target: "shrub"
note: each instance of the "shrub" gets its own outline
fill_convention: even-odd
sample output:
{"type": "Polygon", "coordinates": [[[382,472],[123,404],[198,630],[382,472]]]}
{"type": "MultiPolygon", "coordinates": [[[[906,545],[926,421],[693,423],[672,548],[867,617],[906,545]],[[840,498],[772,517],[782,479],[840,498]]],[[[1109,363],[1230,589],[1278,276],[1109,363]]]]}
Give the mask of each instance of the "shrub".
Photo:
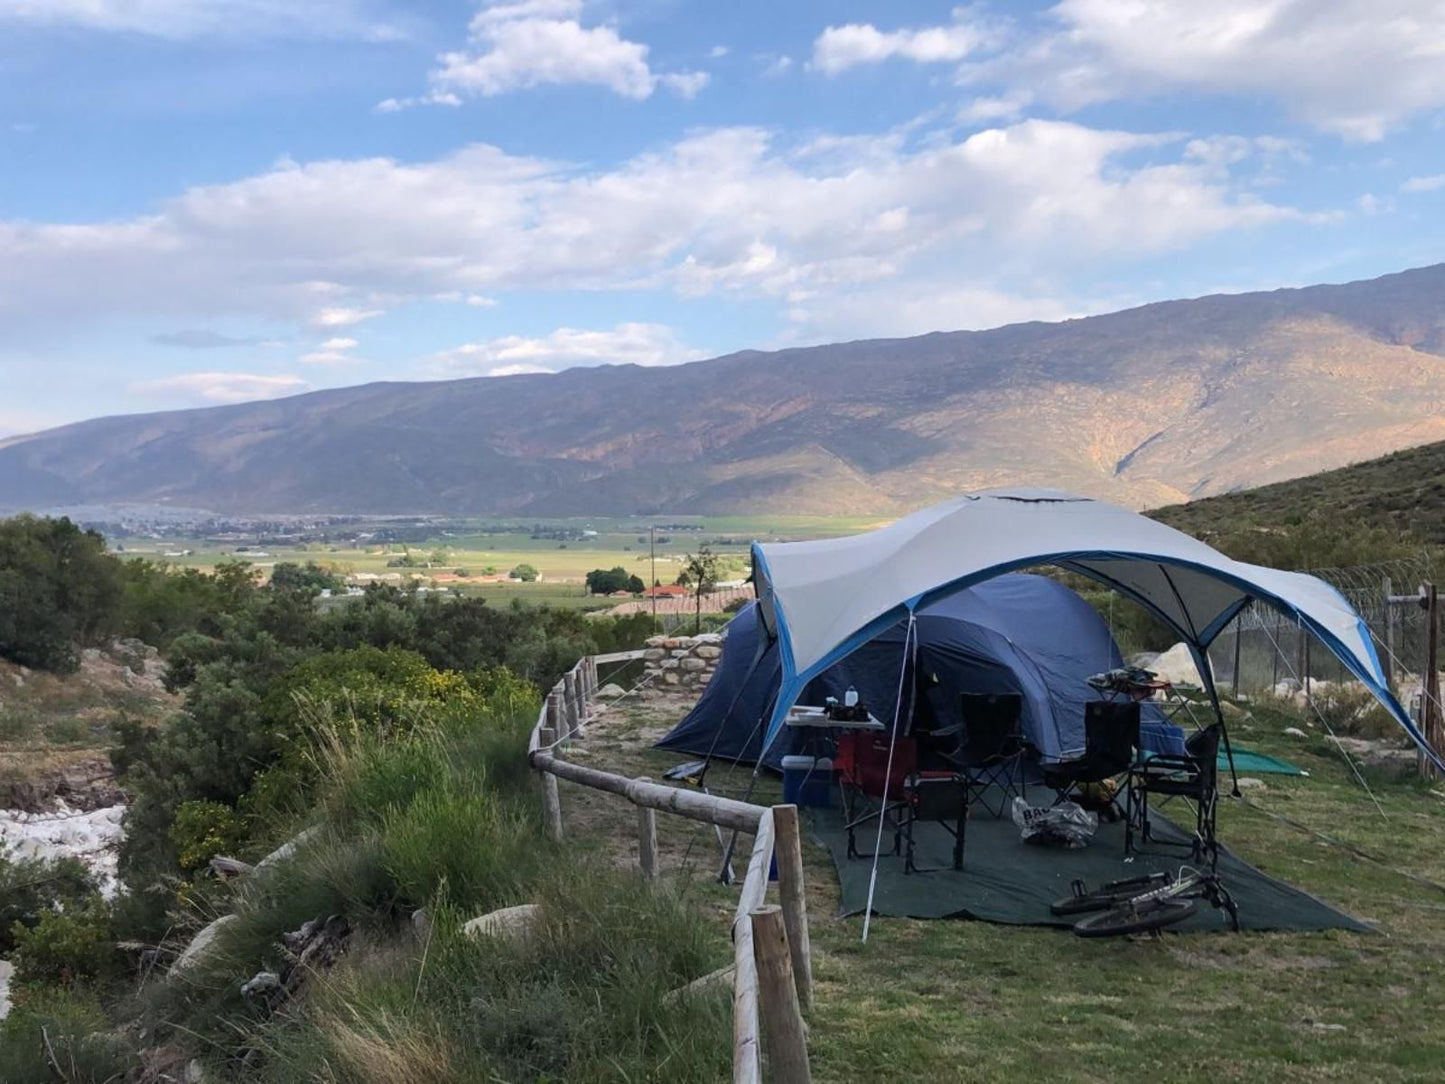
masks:
{"type": "Polygon", "coordinates": [[[36,925],[43,915],[57,909],[83,906],[95,891],[95,883],[81,863],[74,859],[45,860],[35,859],[12,859],[0,848],[0,954],[7,954],[14,946],[15,930],[36,925]]]}
{"type": "Polygon", "coordinates": [[[523,563],[515,566],[509,573],[510,578],[523,582],[534,582],[538,580],[539,576],[538,570],[530,564],[523,563]]]}
{"type": "Polygon", "coordinates": [[[190,869],[203,865],[216,855],[235,850],[242,839],[242,824],[235,810],[221,803],[203,800],[186,802],[179,806],[169,832],[171,842],[176,850],[180,867],[190,869]]]}
{"type": "Polygon", "coordinates": [[[91,995],[75,989],[48,987],[20,992],[10,1016],[0,1023],[0,1064],[6,1084],[53,1084],[59,1078],[75,1084],[104,1084],[127,1079],[138,1060],[125,1046],[122,1037],[115,1031],[98,1001],[91,995]]]}
{"type": "Polygon", "coordinates": [[[115,973],[119,965],[109,911],[98,895],[91,898],[83,908],[63,911],[50,910],[41,913],[37,922],[29,926],[17,921],[12,927],[11,936],[16,946],[13,956],[18,983],[48,982],[66,984],[80,980],[105,978],[115,973]]]}

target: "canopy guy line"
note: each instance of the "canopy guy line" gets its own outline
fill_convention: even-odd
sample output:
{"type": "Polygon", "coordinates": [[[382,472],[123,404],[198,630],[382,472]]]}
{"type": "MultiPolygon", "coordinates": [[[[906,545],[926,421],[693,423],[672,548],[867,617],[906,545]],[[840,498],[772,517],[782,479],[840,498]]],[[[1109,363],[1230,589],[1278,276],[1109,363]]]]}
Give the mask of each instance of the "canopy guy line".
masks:
{"type": "MultiPolygon", "coordinates": [[[[888,792],[892,777],[892,764],[897,741],[899,721],[902,715],[903,701],[909,671],[910,649],[914,641],[916,626],[916,611],[910,608],[908,623],[904,638],[902,662],[885,771],[882,804],[878,819],[878,829],[873,854],[862,932],[862,942],[866,944],[870,927],[884,826],[888,804],[888,792]]],[[[912,702],[910,697],[910,716],[912,702]]]]}
{"type": "MultiPolygon", "coordinates": [[[[1324,727],[1351,769],[1355,777],[1368,795],[1383,819],[1389,819],[1378,800],[1353,759],[1342,744],[1327,720],[1314,703],[1312,699],[1307,697],[1306,701],[1324,727]]],[[[1303,688],[1301,680],[1292,663],[1284,654],[1272,632],[1265,625],[1266,633],[1279,656],[1284,662],[1296,684],[1303,688]]],[[[1301,632],[1304,626],[1300,622],[1301,632]]]]}

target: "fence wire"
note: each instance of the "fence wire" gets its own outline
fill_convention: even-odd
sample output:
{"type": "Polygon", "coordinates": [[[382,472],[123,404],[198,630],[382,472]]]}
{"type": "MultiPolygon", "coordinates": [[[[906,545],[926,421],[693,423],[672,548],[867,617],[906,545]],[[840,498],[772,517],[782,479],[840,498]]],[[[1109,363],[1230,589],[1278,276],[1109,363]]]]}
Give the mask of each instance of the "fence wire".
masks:
{"type": "MultiPolygon", "coordinates": [[[[1427,653],[1428,623],[1425,608],[1412,602],[1388,603],[1388,596],[1415,596],[1420,586],[1434,579],[1429,554],[1423,551],[1417,558],[1342,568],[1310,570],[1340,591],[1367,623],[1392,689],[1416,718],[1427,653]]],[[[1286,696],[1299,690],[1291,672],[1310,682],[1342,683],[1355,680],[1340,661],[1318,639],[1299,626],[1295,620],[1261,603],[1247,609],[1216,639],[1208,654],[1219,687],[1250,696],[1269,691],[1286,696]]]]}

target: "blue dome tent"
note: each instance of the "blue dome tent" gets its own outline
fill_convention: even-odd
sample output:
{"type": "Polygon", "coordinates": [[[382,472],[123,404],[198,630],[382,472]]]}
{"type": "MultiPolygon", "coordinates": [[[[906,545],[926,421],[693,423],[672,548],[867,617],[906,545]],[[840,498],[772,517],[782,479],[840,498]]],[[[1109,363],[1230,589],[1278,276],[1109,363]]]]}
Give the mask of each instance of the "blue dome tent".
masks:
{"type": "MultiPolygon", "coordinates": [[[[913,727],[929,731],[956,720],[960,693],[1020,694],[1024,735],[1049,760],[1083,747],[1084,702],[1100,697],[1087,683],[1088,676],[1122,665],[1119,649],[1103,620],[1087,602],[1064,585],[1043,576],[1013,573],[955,592],[919,609],[916,628],[913,727]]],[[[692,711],[657,745],[682,752],[748,763],[757,761],[767,717],[783,680],[777,648],[761,628],[757,604],[749,604],[729,624],[717,673],[692,711]]],[[[900,622],[891,626],[810,681],[799,702],[821,705],[827,695],[841,699],[849,685],[881,716],[891,713],[898,691],[907,626],[900,622]]],[[[1146,747],[1155,752],[1182,751],[1182,734],[1151,705],[1146,705],[1142,733],[1146,747]]],[[[781,739],[768,747],[764,762],[775,769],[789,750],[781,739]]]]}

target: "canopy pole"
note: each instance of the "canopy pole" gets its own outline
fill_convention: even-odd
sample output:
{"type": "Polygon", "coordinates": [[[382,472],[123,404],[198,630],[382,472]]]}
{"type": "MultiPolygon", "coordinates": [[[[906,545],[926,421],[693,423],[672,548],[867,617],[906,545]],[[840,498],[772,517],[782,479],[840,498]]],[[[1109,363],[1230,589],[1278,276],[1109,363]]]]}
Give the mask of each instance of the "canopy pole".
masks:
{"type": "MultiPolygon", "coordinates": [[[[902,715],[904,694],[912,660],[911,652],[917,649],[914,641],[916,622],[916,611],[910,603],[908,626],[905,633],[899,682],[885,771],[882,796],[868,889],[861,940],[866,945],[870,928],[884,825],[888,807],[888,795],[892,778],[891,771],[898,732],[898,724],[902,715]]],[[[910,723],[913,704],[910,696],[909,701],[910,723]]]]}
{"type": "Polygon", "coordinates": [[[1218,694],[1207,649],[1196,649],[1196,663],[1198,667],[1217,720],[1221,728],[1221,734],[1229,765],[1232,783],[1232,797],[1240,798],[1242,794],[1239,784],[1227,727],[1218,694]]]}

